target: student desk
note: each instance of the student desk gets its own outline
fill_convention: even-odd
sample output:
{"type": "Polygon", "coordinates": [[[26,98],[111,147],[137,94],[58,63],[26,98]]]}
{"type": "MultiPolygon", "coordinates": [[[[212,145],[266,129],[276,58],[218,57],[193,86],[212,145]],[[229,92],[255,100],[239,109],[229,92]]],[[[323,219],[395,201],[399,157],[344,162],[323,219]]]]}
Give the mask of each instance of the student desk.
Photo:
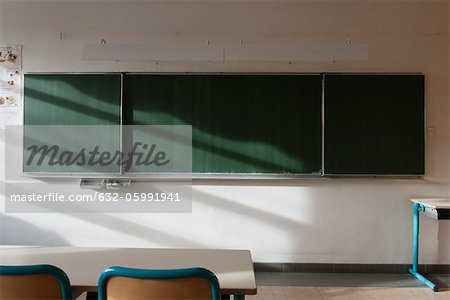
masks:
{"type": "Polygon", "coordinates": [[[413,199],[409,199],[414,203],[413,208],[413,262],[412,267],[408,272],[423,282],[432,289],[436,292],[439,289],[437,285],[418,272],[419,239],[419,213],[422,212],[423,214],[438,220],[443,219],[450,220],[450,198],[422,198],[420,199],[417,198],[413,199]]]}
{"type": "Polygon", "coordinates": [[[202,267],[210,270],[216,274],[223,295],[235,295],[235,299],[244,299],[245,295],[254,295],[257,291],[252,260],[250,251],[244,250],[214,250],[192,249],[160,249],[138,248],[100,248],[64,247],[14,246],[0,246],[0,265],[15,265],[48,264],[54,265],[65,271],[68,275],[74,291],[95,291],[100,273],[108,267],[114,265],[134,268],[153,269],[169,269],[195,267],[202,267]]]}

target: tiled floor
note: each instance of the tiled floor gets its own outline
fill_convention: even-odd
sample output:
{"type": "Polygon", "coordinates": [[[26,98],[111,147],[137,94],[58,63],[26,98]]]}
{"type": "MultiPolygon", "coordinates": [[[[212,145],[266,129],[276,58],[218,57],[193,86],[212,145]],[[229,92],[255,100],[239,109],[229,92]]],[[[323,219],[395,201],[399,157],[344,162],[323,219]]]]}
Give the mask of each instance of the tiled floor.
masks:
{"type": "Polygon", "coordinates": [[[434,280],[439,283],[442,291],[436,293],[408,274],[332,274],[310,273],[272,273],[257,273],[258,294],[255,296],[249,296],[245,299],[258,300],[313,299],[323,300],[332,299],[367,299],[372,300],[383,299],[404,300],[441,299],[450,300],[450,275],[445,275],[433,276],[434,280]]]}
{"type": "Polygon", "coordinates": [[[399,287],[392,288],[386,287],[309,287],[265,286],[260,286],[258,289],[258,295],[245,297],[246,299],[253,300],[307,300],[326,300],[330,299],[349,300],[362,300],[366,299],[375,300],[381,299],[398,300],[414,300],[441,299],[450,300],[450,290],[435,293],[429,289],[418,287],[407,287],[403,288],[399,287]]]}
{"type": "MultiPolygon", "coordinates": [[[[431,277],[438,283],[442,291],[435,293],[418,280],[407,274],[341,274],[335,273],[331,274],[319,273],[278,273],[274,272],[262,273],[259,272],[255,274],[258,287],[258,294],[254,296],[247,296],[246,299],[251,300],[334,300],[414,300],[441,299],[450,300],[450,275],[437,275],[431,277]]],[[[82,293],[76,300],[86,300],[86,293],[82,293]]]]}

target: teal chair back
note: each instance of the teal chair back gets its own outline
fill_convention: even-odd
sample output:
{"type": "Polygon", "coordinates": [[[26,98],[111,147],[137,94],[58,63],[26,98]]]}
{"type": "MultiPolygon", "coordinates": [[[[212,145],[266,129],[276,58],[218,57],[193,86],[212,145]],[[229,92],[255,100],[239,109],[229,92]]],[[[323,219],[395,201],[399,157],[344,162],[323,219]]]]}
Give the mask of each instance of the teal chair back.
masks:
{"type": "Polygon", "coordinates": [[[215,274],[208,270],[203,268],[193,268],[166,270],[156,270],[136,269],[113,266],[104,271],[100,276],[98,284],[98,300],[105,300],[134,299],[132,300],[145,299],[205,299],[220,300],[220,288],[219,283],[215,274]]]}
{"type": "Polygon", "coordinates": [[[72,298],[70,281],[66,273],[57,267],[50,265],[32,265],[8,266],[0,265],[0,299],[46,299],[58,299],[69,300],[72,298]]]}

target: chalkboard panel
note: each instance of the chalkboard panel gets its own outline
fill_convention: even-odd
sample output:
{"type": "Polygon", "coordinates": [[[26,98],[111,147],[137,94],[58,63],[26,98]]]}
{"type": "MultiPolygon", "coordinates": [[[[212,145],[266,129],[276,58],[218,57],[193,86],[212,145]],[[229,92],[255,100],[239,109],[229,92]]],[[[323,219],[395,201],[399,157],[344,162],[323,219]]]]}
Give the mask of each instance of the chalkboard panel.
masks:
{"type": "Polygon", "coordinates": [[[325,106],[324,169],[325,175],[341,174],[370,175],[423,175],[425,171],[424,154],[424,75],[386,75],[330,74],[325,76],[325,106]]]}
{"type": "Polygon", "coordinates": [[[125,108],[124,117],[127,123],[133,125],[192,125],[192,173],[319,173],[321,168],[321,75],[276,75],[186,74],[127,74],[124,78],[124,98],[125,108]]]}
{"type": "MultiPolygon", "coordinates": [[[[36,143],[36,145],[58,145],[62,149],[72,151],[76,153],[88,145],[93,146],[98,145],[101,149],[113,153],[120,149],[121,96],[121,74],[26,74],[24,85],[24,105],[25,145],[36,143]],[[82,127],[86,125],[91,125],[91,127],[82,127]],[[58,127],[52,125],[64,125],[58,127]],[[77,133],[78,128],[81,132],[77,133]]],[[[120,165],[112,165],[98,169],[91,167],[74,165],[64,166],[44,164],[40,165],[33,164],[29,165],[24,164],[24,172],[93,173],[120,173],[120,165]]],[[[28,152],[24,150],[24,162],[27,161],[28,152]]]]}

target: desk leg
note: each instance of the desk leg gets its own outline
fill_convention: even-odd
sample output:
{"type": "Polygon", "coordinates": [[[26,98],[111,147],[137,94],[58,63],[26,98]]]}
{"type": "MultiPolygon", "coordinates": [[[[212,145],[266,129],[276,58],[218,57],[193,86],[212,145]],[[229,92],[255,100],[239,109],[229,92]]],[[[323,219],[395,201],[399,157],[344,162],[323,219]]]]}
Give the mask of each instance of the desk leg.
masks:
{"type": "Polygon", "coordinates": [[[234,295],[234,299],[237,300],[244,300],[245,299],[245,295],[234,295]]]}
{"type": "Polygon", "coordinates": [[[418,203],[414,203],[413,212],[413,261],[412,268],[408,272],[424,283],[434,291],[437,292],[438,290],[438,286],[426,278],[418,272],[418,267],[419,245],[419,212],[420,206],[418,203]]]}
{"type": "Polygon", "coordinates": [[[419,207],[420,207],[418,203],[414,203],[413,212],[413,262],[412,269],[414,272],[418,272],[418,259],[419,253],[418,255],[419,247],[419,207]]]}

